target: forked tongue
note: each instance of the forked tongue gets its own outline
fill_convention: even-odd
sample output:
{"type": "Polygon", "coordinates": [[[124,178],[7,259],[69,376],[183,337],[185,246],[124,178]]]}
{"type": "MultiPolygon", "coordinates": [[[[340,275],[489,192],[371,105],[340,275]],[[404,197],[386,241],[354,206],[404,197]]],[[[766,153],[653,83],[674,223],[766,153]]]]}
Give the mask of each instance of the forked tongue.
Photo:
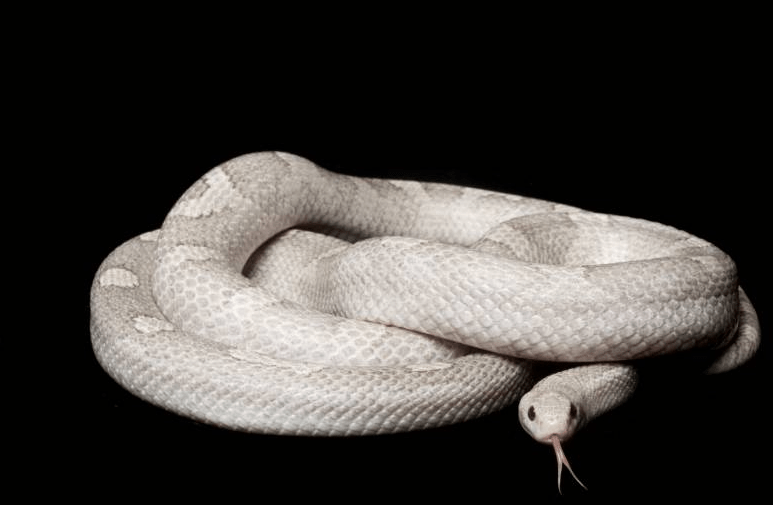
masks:
{"type": "Polygon", "coordinates": [[[587,491],[588,488],[582,483],[572,469],[562,449],[558,435],[553,435],[550,437],[556,455],[558,468],[558,490],[561,495],[561,482],[562,468],[565,466],[569,471],[574,479],[587,491]]]}

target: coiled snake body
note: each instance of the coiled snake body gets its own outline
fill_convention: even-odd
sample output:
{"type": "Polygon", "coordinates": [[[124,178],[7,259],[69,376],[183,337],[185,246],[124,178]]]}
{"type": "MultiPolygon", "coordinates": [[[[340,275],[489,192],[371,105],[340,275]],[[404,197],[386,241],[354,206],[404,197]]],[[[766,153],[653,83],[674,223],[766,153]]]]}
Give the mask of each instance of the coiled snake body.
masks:
{"type": "Polygon", "coordinates": [[[682,231],[648,221],[592,213],[564,205],[483,190],[441,184],[355,178],[331,173],[304,159],[284,153],[259,153],[239,157],[211,170],[182,196],[159,229],[126,242],[105,260],[96,275],[91,294],[91,332],[95,354],[106,371],[131,393],[176,413],[226,428],[263,433],[318,435],[359,435],[422,429],[466,420],[500,409],[521,398],[533,383],[532,360],[606,363],[573,368],[544,380],[521,400],[521,423],[537,440],[553,444],[562,462],[561,443],[586,421],[626,399],[635,384],[634,366],[615,362],[700,348],[720,348],[712,372],[735,367],[753,354],[760,338],[754,310],[739,287],[734,262],[715,246],[682,231]]]}

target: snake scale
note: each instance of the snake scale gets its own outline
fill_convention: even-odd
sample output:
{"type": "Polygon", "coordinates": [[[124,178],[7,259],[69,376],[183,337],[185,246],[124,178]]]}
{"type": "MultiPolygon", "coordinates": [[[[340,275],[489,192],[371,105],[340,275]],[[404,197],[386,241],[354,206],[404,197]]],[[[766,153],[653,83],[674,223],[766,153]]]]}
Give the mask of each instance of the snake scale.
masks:
{"type": "Polygon", "coordinates": [[[91,341],[100,364],[118,383],[139,397],[178,414],[221,427],[259,433],[332,436],[392,433],[457,423],[501,409],[521,399],[518,415],[524,428],[538,441],[554,445],[560,470],[567,462],[560,444],[591,419],[628,399],[638,378],[631,360],[698,349],[717,349],[710,373],[738,366],[754,354],[761,334],[753,307],[739,286],[734,262],[714,245],[677,229],[644,220],[595,213],[547,201],[446,184],[359,178],[329,172],[302,158],[283,152],[246,154],[215,167],[192,186],[171,209],[161,228],[127,241],[106,258],[96,274],[91,291],[91,341]],[[535,383],[534,362],[559,361],[580,364],[535,383]]]}

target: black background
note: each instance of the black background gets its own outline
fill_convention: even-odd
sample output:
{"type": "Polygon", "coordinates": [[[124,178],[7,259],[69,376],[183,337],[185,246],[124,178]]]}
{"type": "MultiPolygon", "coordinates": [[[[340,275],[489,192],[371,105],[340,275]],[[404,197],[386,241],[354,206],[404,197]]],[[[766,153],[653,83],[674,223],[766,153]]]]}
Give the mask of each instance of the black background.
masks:
{"type": "MultiPolygon", "coordinates": [[[[102,372],[91,351],[88,330],[88,291],[100,261],[123,240],[157,227],[178,196],[208,169],[236,155],[260,150],[283,150],[302,155],[331,170],[358,175],[419,179],[477,186],[568,203],[596,211],[640,217],[671,224],[714,242],[737,260],[743,285],[759,312],[765,330],[767,295],[764,291],[763,169],[771,164],[759,157],[763,150],[756,65],[722,43],[700,48],[688,40],[678,48],[634,44],[611,49],[615,44],[562,45],[538,56],[523,48],[491,57],[486,50],[504,40],[474,48],[461,41],[394,57],[390,46],[341,59],[341,49],[356,46],[351,40],[329,50],[306,44],[300,53],[284,54],[263,46],[235,61],[223,53],[207,54],[208,45],[144,49],[118,43],[104,55],[93,48],[98,37],[60,48],[52,45],[55,57],[40,64],[18,129],[33,139],[20,164],[34,184],[46,186],[51,211],[34,218],[37,245],[22,253],[35,261],[35,273],[53,275],[60,281],[45,295],[25,295],[52,310],[27,316],[36,330],[20,342],[43,350],[31,364],[19,359],[21,393],[39,415],[8,416],[33,430],[18,432],[28,460],[20,467],[25,475],[58,474],[63,467],[76,473],[58,489],[84,494],[98,481],[119,497],[131,491],[153,490],[171,496],[217,490],[259,498],[279,492],[292,498],[366,502],[361,494],[391,500],[466,498],[515,500],[556,496],[553,451],[530,440],[518,425],[516,407],[464,425],[401,435],[338,439],[322,439],[249,435],[204,426],[165,412],[131,396],[102,372]]],[[[746,368],[721,376],[689,378],[675,385],[659,378],[648,379],[633,402],[593,423],[564,447],[575,469],[591,490],[586,493],[565,477],[564,493],[578,498],[707,497],[752,497],[769,486],[766,346],[746,368]]]]}

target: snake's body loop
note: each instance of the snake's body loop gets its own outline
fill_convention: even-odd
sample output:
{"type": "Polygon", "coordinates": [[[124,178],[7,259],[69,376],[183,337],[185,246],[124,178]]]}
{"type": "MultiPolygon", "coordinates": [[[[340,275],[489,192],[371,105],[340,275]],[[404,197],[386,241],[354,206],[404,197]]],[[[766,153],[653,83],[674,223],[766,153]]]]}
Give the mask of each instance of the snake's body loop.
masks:
{"type": "MultiPolygon", "coordinates": [[[[533,382],[531,360],[572,361],[615,361],[725,345],[741,326],[747,336],[759,331],[739,287],[734,262],[714,245],[671,227],[636,219],[596,214],[559,204],[482,190],[438,184],[353,178],[328,172],[299,157],[281,153],[260,153],[237,158],[210,171],[177,202],[160,230],[135,238],[114,251],[98,270],[92,289],[92,340],[99,361],[118,382],[137,395],[174,412],[228,428],[265,433],[343,435],[407,431],[463,421],[502,408],[517,400],[533,382]],[[338,238],[289,229],[298,227],[330,232],[338,238]]],[[[724,368],[747,359],[756,344],[749,338],[743,352],[728,352],[724,368]]],[[[589,396],[583,402],[608,402],[606,398],[589,396]]]]}

